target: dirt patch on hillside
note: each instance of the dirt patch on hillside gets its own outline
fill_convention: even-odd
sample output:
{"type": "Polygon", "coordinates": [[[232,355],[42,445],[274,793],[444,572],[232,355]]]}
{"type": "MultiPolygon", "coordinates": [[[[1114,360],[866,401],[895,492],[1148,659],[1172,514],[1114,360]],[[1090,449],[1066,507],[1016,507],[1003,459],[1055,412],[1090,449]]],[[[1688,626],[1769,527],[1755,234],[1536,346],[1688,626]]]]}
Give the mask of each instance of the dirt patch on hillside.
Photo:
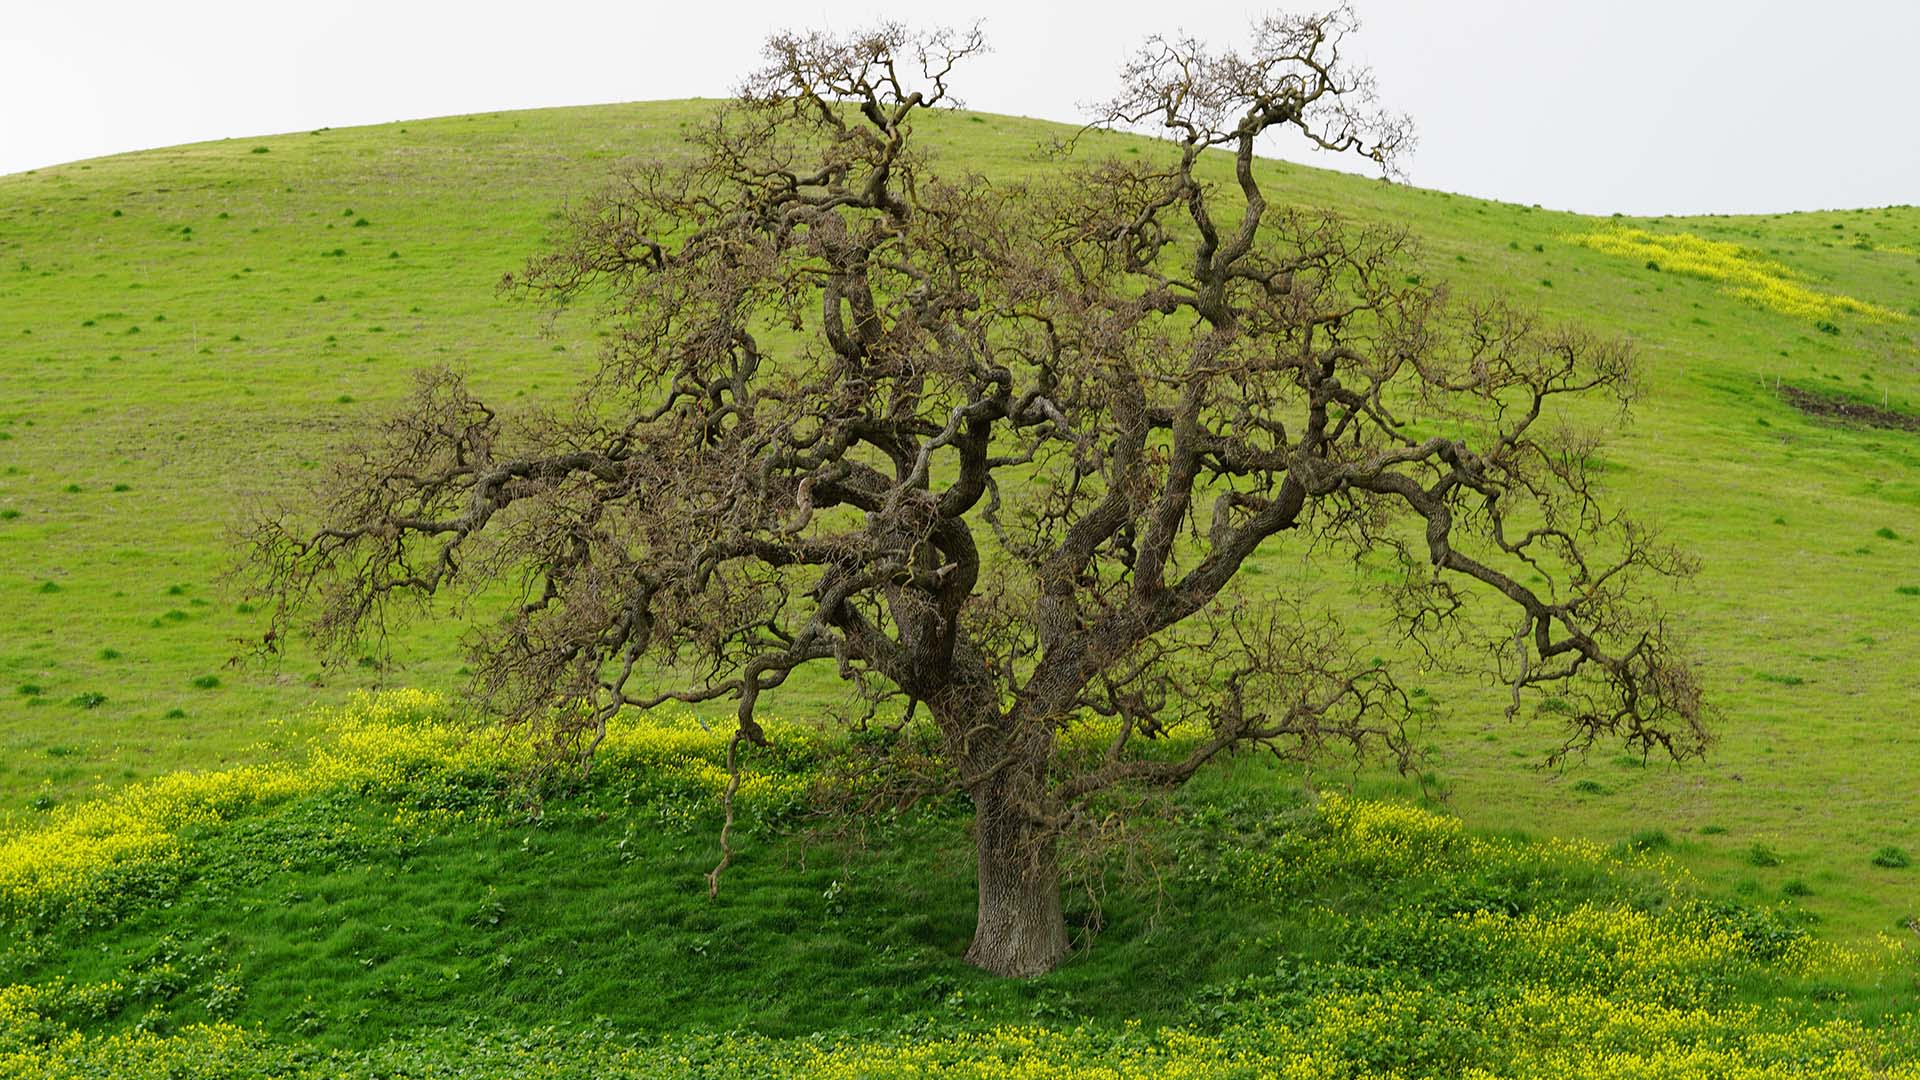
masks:
{"type": "Polygon", "coordinates": [[[1920,416],[1842,396],[1825,394],[1791,386],[1782,386],[1779,391],[1781,397],[1788,403],[1805,414],[1868,427],[1920,432],[1920,416]]]}

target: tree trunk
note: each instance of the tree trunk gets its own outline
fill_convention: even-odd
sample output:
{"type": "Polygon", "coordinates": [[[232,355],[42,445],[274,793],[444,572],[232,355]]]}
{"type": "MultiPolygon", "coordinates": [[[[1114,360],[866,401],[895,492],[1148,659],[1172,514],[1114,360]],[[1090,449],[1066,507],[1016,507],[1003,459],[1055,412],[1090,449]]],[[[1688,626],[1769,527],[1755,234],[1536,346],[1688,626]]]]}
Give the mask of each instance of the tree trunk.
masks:
{"type": "Polygon", "coordinates": [[[1053,837],[1038,837],[1011,800],[1008,780],[1001,776],[974,790],[978,876],[978,909],[976,933],[965,957],[969,963],[1000,976],[1028,978],[1054,970],[1067,953],[1067,939],[1061,903],[1057,847],[1053,837]]]}

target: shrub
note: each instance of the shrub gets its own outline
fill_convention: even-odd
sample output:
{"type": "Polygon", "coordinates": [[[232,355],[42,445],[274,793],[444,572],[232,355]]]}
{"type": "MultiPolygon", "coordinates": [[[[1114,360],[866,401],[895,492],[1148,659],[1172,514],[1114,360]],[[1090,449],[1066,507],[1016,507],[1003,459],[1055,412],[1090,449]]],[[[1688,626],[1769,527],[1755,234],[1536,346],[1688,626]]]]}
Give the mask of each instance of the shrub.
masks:
{"type": "Polygon", "coordinates": [[[1781,864],[1781,856],[1766,844],[1756,842],[1749,849],[1747,853],[1747,861],[1752,865],[1758,867],[1773,867],[1781,864]]]}
{"type": "Polygon", "coordinates": [[[191,684],[196,688],[205,690],[217,688],[220,684],[220,679],[216,676],[208,674],[191,679],[191,684]]]}

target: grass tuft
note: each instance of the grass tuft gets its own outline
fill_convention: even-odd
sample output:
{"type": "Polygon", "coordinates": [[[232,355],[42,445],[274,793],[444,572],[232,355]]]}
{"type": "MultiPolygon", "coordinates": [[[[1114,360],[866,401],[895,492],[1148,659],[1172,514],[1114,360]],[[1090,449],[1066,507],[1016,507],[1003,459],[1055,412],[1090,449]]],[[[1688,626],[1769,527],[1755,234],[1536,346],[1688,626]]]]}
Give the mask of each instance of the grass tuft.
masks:
{"type": "Polygon", "coordinates": [[[1650,829],[1634,832],[1625,845],[1630,851],[1642,852],[1672,849],[1674,843],[1668,833],[1661,829],[1650,829]]]}

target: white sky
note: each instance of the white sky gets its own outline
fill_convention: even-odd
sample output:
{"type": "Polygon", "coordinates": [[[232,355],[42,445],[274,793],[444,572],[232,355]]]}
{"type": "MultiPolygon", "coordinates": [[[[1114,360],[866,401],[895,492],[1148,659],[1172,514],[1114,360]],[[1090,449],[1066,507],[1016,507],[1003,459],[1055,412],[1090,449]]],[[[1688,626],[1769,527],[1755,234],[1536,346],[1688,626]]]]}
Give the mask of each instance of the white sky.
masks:
{"type": "MultiPolygon", "coordinates": [[[[502,109],[725,94],[756,61],[760,39],[777,28],[853,29],[888,11],[933,11],[942,23],[984,22],[994,52],[962,70],[956,86],[969,107],[1069,121],[1113,89],[1116,65],[1148,32],[1184,30],[1220,43],[1243,31],[1258,5],[1189,0],[1154,6],[1130,0],[895,5],[807,0],[421,2],[417,0],[0,0],[0,174],[107,153],[194,141],[502,109]]],[[[1920,0],[1579,0],[1354,0],[1364,24],[1355,51],[1375,67],[1385,105],[1413,115],[1421,142],[1407,172],[1421,186],[1594,213],[1743,212],[1920,203],[1920,0]]]]}

